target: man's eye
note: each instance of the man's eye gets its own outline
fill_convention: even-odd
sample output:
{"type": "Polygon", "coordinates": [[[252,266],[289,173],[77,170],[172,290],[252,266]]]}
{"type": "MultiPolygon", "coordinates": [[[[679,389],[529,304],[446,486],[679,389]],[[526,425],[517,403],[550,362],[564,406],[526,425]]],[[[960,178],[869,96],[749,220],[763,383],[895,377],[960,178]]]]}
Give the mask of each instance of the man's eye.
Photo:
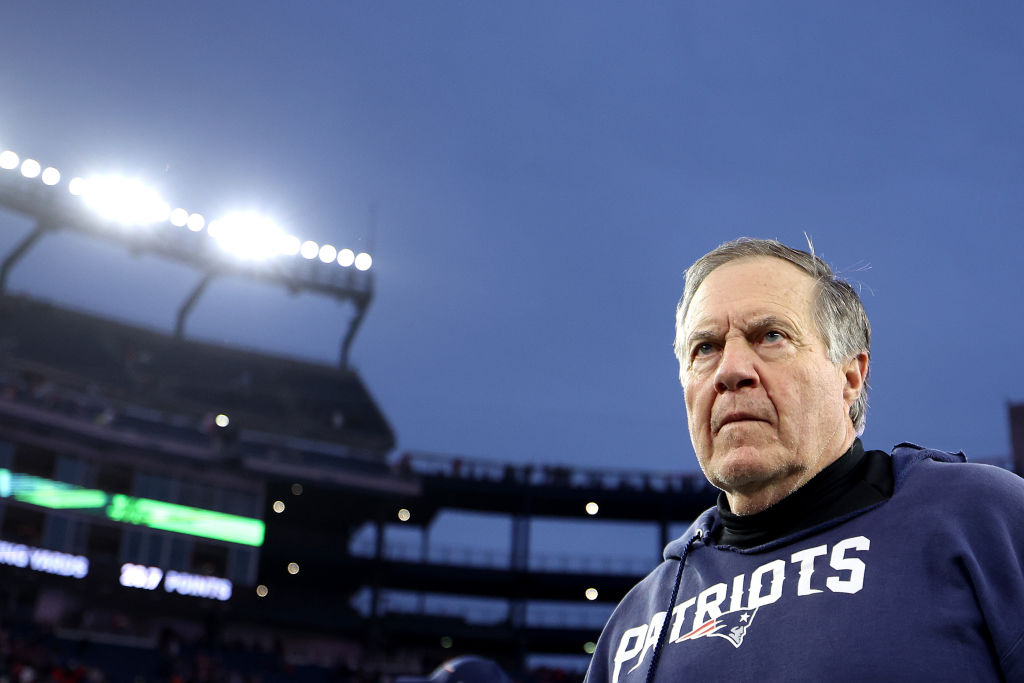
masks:
{"type": "Polygon", "coordinates": [[[694,347],[693,355],[696,357],[699,356],[707,355],[714,350],[714,346],[710,343],[705,342],[699,344],[694,347]]]}
{"type": "Polygon", "coordinates": [[[764,336],[764,341],[769,343],[773,343],[784,339],[784,336],[781,332],[774,330],[767,332],[764,336]]]}

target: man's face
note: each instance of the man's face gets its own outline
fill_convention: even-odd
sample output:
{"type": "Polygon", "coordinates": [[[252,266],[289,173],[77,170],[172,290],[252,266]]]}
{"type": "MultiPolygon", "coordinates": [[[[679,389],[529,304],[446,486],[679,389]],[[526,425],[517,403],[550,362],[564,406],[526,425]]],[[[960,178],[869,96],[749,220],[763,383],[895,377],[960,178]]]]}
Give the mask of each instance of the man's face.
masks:
{"type": "Polygon", "coordinates": [[[837,368],[827,357],[825,344],[812,319],[814,279],[795,266],[774,257],[753,257],[730,262],[713,270],[698,288],[682,325],[682,353],[680,377],[684,390],[690,436],[700,465],[711,484],[725,491],[734,513],[749,514],[770,506],[796,489],[844,452],[856,436],[847,411],[859,393],[866,368],[866,356],[837,368]]]}

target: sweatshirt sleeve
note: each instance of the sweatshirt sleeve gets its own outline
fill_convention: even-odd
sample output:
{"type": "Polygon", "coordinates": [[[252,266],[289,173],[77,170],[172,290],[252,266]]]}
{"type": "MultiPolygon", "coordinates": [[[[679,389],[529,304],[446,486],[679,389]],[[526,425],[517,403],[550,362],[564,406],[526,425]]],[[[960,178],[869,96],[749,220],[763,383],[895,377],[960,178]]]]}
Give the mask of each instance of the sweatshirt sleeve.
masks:
{"type": "Polygon", "coordinates": [[[960,558],[971,578],[978,602],[989,630],[998,661],[1006,681],[1024,681],[1024,479],[1007,471],[994,467],[977,465],[972,468],[984,481],[982,486],[970,488],[979,494],[971,501],[972,511],[957,509],[963,523],[967,547],[960,558]]]}
{"type": "MultiPolygon", "coordinates": [[[[632,628],[621,634],[619,632],[623,623],[624,615],[633,614],[631,598],[646,584],[642,581],[616,608],[603,629],[584,679],[584,683],[620,683],[623,673],[622,662],[616,662],[616,648],[622,645],[643,644],[649,626],[645,623],[632,628]]],[[[632,658],[634,651],[629,653],[632,658]]],[[[641,618],[638,615],[634,621],[641,618]]]]}

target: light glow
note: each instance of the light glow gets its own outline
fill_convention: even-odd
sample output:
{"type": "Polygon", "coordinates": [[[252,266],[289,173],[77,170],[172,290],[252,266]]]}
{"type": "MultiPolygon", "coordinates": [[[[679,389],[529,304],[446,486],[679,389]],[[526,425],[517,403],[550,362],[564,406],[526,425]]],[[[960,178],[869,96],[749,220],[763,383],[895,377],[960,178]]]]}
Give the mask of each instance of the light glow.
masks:
{"type": "Polygon", "coordinates": [[[0,540],[0,565],[12,566],[60,576],[73,577],[79,579],[84,578],[89,572],[89,561],[86,557],[18,544],[0,540]]]}
{"type": "Polygon", "coordinates": [[[164,573],[162,568],[130,563],[124,563],[121,568],[119,582],[121,586],[132,588],[138,588],[146,590],[155,590],[163,579],[164,573]]]}
{"type": "Polygon", "coordinates": [[[7,170],[14,170],[19,166],[20,162],[19,156],[14,152],[10,150],[7,150],[0,153],[0,168],[7,170]]]}
{"type": "Polygon", "coordinates": [[[284,501],[277,500],[272,504],[272,508],[274,512],[279,514],[284,512],[286,508],[284,501]]]}
{"type": "Polygon", "coordinates": [[[597,589],[591,587],[591,588],[586,589],[585,594],[586,599],[590,601],[595,601],[598,597],[598,593],[597,589]]]}
{"type": "Polygon", "coordinates": [[[46,479],[41,477],[13,472],[7,469],[0,469],[0,497],[12,499],[50,509],[94,509],[103,508],[107,503],[107,493],[97,489],[87,489],[63,482],[46,479]]]}
{"type": "Polygon", "coordinates": [[[258,519],[149,499],[109,493],[98,489],[89,489],[63,482],[0,468],[0,498],[10,498],[28,504],[50,509],[64,509],[100,515],[114,521],[194,536],[259,547],[264,543],[265,525],[258,519]]]}
{"type": "Polygon", "coordinates": [[[126,226],[135,226],[166,222],[170,214],[170,207],[156,191],[138,180],[115,175],[88,178],[80,190],[84,202],[104,219],[126,226]]]}
{"type": "Polygon", "coordinates": [[[225,428],[230,424],[230,420],[228,416],[224,414],[218,414],[215,418],[215,423],[218,427],[225,428]]]}
{"type": "Polygon", "coordinates": [[[21,165],[21,172],[22,176],[31,179],[38,177],[41,172],[41,166],[39,162],[33,159],[25,159],[21,165]]]}
{"type": "Polygon", "coordinates": [[[338,252],[337,260],[338,264],[344,267],[349,267],[355,262],[355,254],[351,249],[345,248],[338,252]]]}
{"type": "Polygon", "coordinates": [[[287,566],[287,570],[290,575],[296,575],[301,570],[298,564],[294,562],[290,562],[287,566]]]}
{"type": "Polygon", "coordinates": [[[295,235],[287,234],[283,236],[280,247],[281,255],[294,256],[299,254],[302,244],[300,240],[295,235]]]}
{"type": "Polygon", "coordinates": [[[199,232],[205,227],[206,223],[205,219],[201,214],[193,213],[188,216],[186,224],[189,230],[193,232],[199,232]]]}
{"type": "Polygon", "coordinates": [[[335,247],[329,244],[324,244],[319,251],[319,259],[324,263],[330,263],[334,261],[337,254],[337,251],[335,247]]]}
{"type": "Polygon", "coordinates": [[[223,249],[238,258],[249,261],[264,261],[280,253],[282,242],[286,239],[286,235],[269,217],[253,212],[237,212],[210,222],[208,232],[223,249]]]}
{"type": "Polygon", "coordinates": [[[266,527],[261,520],[142,498],[134,498],[120,494],[111,494],[111,504],[105,510],[107,517],[115,521],[142,525],[151,528],[253,546],[262,546],[266,527]]]}
{"type": "Polygon", "coordinates": [[[211,576],[207,576],[168,570],[164,579],[164,590],[169,593],[174,592],[182,595],[215,599],[226,602],[231,596],[233,586],[230,580],[223,578],[211,576]]]}
{"type": "MultiPolygon", "coordinates": [[[[67,182],[69,194],[82,198],[85,205],[107,222],[126,227],[144,226],[170,222],[174,227],[185,227],[196,233],[208,228],[211,235],[226,252],[244,260],[263,260],[279,255],[299,255],[308,260],[318,259],[326,264],[336,263],[343,267],[355,266],[360,271],[370,270],[373,262],[369,253],[355,253],[350,249],[339,249],[330,244],[321,244],[312,240],[301,241],[297,236],[285,233],[269,219],[254,213],[235,213],[208,223],[202,214],[188,212],[181,206],[173,209],[162,197],[159,191],[138,179],[116,174],[87,177],[71,177],[67,182]]],[[[65,180],[60,171],[52,166],[44,167],[34,158],[22,158],[12,150],[2,150],[0,154],[0,169],[17,170],[25,177],[31,179],[39,178],[46,186],[56,186],[65,180]]]]}
{"type": "Polygon", "coordinates": [[[411,518],[411,512],[407,509],[403,508],[398,511],[397,515],[398,519],[402,522],[408,522],[411,518]]]}
{"type": "Polygon", "coordinates": [[[256,593],[258,597],[262,598],[267,596],[269,591],[266,585],[261,584],[256,587],[256,593]]]}
{"type": "Polygon", "coordinates": [[[61,176],[60,172],[55,167],[48,167],[42,171],[41,177],[42,181],[45,185],[52,186],[56,185],[60,182],[61,176]]]}
{"type": "Polygon", "coordinates": [[[586,504],[585,509],[588,515],[594,516],[598,514],[599,510],[599,505],[595,502],[591,501],[586,504]]]}

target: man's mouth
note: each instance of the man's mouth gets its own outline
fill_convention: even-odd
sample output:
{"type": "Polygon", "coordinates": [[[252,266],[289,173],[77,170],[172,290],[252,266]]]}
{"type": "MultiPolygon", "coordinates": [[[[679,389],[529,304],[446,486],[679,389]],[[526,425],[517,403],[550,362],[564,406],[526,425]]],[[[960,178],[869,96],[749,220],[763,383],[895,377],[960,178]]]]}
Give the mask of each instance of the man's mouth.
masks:
{"type": "Polygon", "coordinates": [[[757,422],[766,422],[768,421],[755,414],[747,412],[737,411],[725,415],[718,419],[714,425],[714,433],[718,433],[723,428],[731,424],[757,422]]]}

